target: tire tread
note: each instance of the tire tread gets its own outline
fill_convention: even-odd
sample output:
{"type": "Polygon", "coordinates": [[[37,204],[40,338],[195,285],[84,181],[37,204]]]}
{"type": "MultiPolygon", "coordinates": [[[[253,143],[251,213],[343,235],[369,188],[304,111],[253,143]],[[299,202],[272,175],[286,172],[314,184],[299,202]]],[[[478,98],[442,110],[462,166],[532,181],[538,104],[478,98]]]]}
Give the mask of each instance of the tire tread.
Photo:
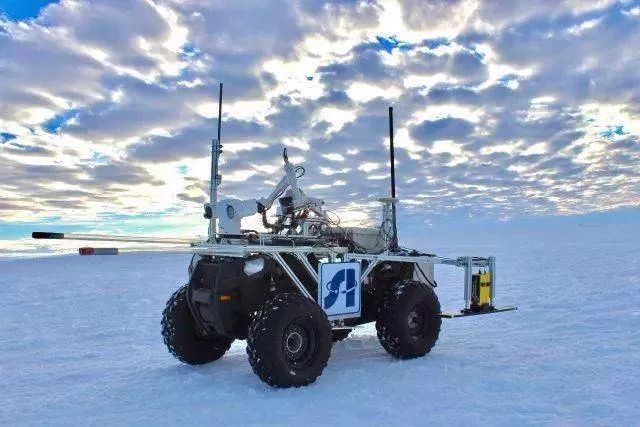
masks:
{"type": "Polygon", "coordinates": [[[293,293],[279,293],[266,301],[257,312],[250,325],[247,340],[247,352],[250,365],[254,373],[263,381],[273,387],[299,387],[311,384],[320,376],[327,364],[331,350],[331,327],[325,314],[315,302],[299,294],[293,293]],[[281,341],[279,342],[275,325],[282,322],[292,310],[307,313],[318,320],[319,334],[325,334],[318,339],[320,344],[327,348],[319,348],[321,354],[312,369],[308,369],[304,372],[299,371],[292,375],[290,370],[283,369],[282,364],[277,362],[279,355],[275,354],[281,346],[281,341]]]}
{"type": "Polygon", "coordinates": [[[435,292],[431,286],[415,280],[403,280],[393,285],[387,292],[376,322],[376,328],[378,339],[385,350],[394,357],[402,359],[408,359],[423,356],[431,351],[439,336],[441,325],[441,319],[438,315],[441,311],[440,303],[435,292]],[[414,304],[422,300],[426,306],[430,315],[428,327],[421,341],[406,339],[406,317],[405,312],[409,304],[414,304]]]}
{"type": "Polygon", "coordinates": [[[161,324],[163,340],[169,352],[176,358],[185,364],[197,365],[212,362],[222,357],[230,347],[234,338],[218,335],[205,338],[198,335],[196,324],[188,305],[187,296],[188,285],[184,285],[173,293],[167,302],[163,312],[161,324]]]}

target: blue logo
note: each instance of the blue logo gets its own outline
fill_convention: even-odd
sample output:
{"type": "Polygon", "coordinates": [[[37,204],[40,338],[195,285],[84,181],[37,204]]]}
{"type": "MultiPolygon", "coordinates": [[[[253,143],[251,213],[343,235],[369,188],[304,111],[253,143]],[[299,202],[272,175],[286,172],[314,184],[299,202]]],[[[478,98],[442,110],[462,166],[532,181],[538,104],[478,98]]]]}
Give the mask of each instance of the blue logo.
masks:
{"type": "Polygon", "coordinates": [[[346,299],[346,307],[355,307],[355,293],[357,284],[355,268],[346,268],[337,271],[329,282],[325,284],[328,293],[324,298],[323,304],[325,309],[331,308],[336,302],[340,294],[344,294],[346,299]],[[345,283],[343,291],[341,288],[343,283],[345,283]]]}

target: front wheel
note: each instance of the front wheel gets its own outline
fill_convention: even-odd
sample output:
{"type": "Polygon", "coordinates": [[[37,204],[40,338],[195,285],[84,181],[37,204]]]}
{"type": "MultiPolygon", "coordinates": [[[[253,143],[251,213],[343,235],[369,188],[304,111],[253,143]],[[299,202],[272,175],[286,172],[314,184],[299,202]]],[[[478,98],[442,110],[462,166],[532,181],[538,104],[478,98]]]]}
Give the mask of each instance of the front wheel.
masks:
{"type": "Polygon", "coordinates": [[[255,316],[250,326],[247,341],[247,352],[250,364],[255,374],[264,382],[274,387],[297,387],[313,383],[321,374],[329,359],[332,345],[331,327],[324,312],[315,302],[299,294],[291,293],[280,293],[267,300],[255,316]]]}
{"type": "Polygon", "coordinates": [[[441,327],[440,306],[437,296],[431,286],[412,280],[405,280],[397,283],[388,290],[379,314],[376,324],[377,335],[381,344],[386,351],[397,358],[405,359],[423,356],[430,351],[437,341],[441,327]]]}
{"type": "Polygon", "coordinates": [[[223,356],[233,342],[233,338],[219,335],[208,334],[198,326],[188,306],[187,296],[188,284],[176,291],[168,301],[164,310],[161,324],[163,339],[170,353],[184,363],[195,365],[203,364],[214,361],[223,356]]]}

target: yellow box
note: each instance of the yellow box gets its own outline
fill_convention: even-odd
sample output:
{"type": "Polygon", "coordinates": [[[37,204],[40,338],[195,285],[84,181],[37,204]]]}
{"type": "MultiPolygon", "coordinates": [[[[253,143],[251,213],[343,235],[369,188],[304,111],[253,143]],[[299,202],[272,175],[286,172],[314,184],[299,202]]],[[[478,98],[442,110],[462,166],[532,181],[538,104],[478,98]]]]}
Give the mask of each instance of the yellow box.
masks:
{"type": "Polygon", "coordinates": [[[491,296],[491,276],[489,272],[479,273],[479,285],[478,302],[481,306],[486,304],[490,304],[491,296]]]}

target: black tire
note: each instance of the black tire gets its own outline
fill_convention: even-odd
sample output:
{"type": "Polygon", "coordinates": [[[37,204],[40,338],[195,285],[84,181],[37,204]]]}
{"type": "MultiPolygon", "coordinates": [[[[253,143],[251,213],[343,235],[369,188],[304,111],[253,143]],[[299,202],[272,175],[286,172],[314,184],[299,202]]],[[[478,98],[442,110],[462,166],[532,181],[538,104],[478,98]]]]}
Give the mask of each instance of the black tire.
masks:
{"type": "Polygon", "coordinates": [[[165,343],[170,353],[182,362],[193,365],[203,364],[214,361],[223,356],[233,342],[233,338],[224,336],[207,334],[198,327],[188,305],[187,296],[187,284],[176,291],[167,302],[162,318],[162,335],[165,343]]]}
{"type": "Polygon", "coordinates": [[[331,327],[324,312],[315,302],[299,294],[293,293],[280,293],[267,300],[255,316],[250,326],[247,341],[247,351],[250,364],[255,374],[263,381],[273,387],[298,387],[313,383],[324,369],[330,356],[332,344],[331,337],[331,327]]]}
{"type": "Polygon", "coordinates": [[[347,338],[351,331],[351,329],[336,329],[332,330],[332,342],[337,342],[342,341],[347,338]]]}
{"type": "Polygon", "coordinates": [[[386,295],[376,323],[377,334],[381,344],[388,353],[400,359],[408,359],[423,356],[430,351],[437,341],[441,327],[440,306],[437,296],[431,286],[412,280],[404,280],[393,285],[386,295]]]}

